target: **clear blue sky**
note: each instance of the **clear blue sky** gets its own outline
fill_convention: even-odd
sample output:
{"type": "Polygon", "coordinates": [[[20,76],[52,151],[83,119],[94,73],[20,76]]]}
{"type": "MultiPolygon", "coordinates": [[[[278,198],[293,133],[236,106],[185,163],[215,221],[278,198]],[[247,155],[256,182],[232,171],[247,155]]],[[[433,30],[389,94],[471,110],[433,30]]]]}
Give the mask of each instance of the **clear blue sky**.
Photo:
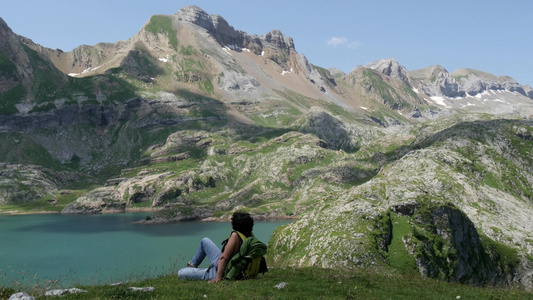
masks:
{"type": "Polygon", "coordinates": [[[99,42],[114,42],[130,38],[155,14],[172,15],[184,6],[191,4],[198,6],[210,14],[222,15],[235,29],[260,35],[276,29],[293,38],[298,52],[304,54],[312,64],[327,68],[336,67],[348,73],[357,65],[362,65],[383,58],[393,57],[409,70],[413,70],[439,64],[451,72],[462,67],[476,69],[498,75],[509,75],[523,85],[533,85],[533,1],[529,0],[364,0],[331,0],[327,1],[309,0],[238,0],[232,1],[214,0],[1,0],[0,15],[15,33],[22,35],[46,47],[69,51],[82,44],[94,45],[99,42]]]}

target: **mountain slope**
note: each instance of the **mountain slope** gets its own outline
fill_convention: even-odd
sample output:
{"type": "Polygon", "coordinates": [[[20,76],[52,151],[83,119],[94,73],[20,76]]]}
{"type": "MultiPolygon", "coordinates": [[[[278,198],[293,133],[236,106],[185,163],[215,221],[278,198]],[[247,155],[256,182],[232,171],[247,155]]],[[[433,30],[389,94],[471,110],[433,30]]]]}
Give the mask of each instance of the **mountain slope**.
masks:
{"type": "Polygon", "coordinates": [[[397,224],[389,221],[394,213],[410,218],[408,229],[410,233],[400,240],[401,247],[415,258],[411,266],[427,276],[477,284],[519,282],[531,287],[531,229],[530,215],[533,211],[533,204],[530,192],[531,180],[530,143],[529,135],[533,127],[531,122],[515,121],[489,121],[487,122],[460,123],[428,137],[416,140],[406,148],[400,148],[391,155],[387,164],[370,180],[363,184],[351,187],[344,191],[325,195],[312,193],[317,204],[309,213],[305,214],[297,221],[277,231],[271,244],[274,254],[273,261],[281,261],[297,266],[320,266],[325,267],[348,266],[381,266],[389,264],[387,257],[398,254],[388,250],[394,238],[391,234],[397,224]],[[478,232],[482,237],[468,237],[467,230],[478,232]],[[478,253],[489,257],[473,259],[469,253],[478,253]],[[460,249],[465,246],[473,248],[460,249]]]}

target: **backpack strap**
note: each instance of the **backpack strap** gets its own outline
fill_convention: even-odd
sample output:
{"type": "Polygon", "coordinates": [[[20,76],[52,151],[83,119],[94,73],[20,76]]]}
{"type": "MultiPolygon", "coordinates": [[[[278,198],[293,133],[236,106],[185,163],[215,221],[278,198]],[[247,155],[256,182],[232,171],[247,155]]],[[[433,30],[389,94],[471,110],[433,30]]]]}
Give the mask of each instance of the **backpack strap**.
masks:
{"type": "MultiPolygon", "coordinates": [[[[224,252],[226,246],[232,233],[235,232],[239,235],[240,239],[240,247],[242,244],[247,238],[245,235],[238,231],[233,231],[229,234],[231,235],[221,243],[223,246],[221,252],[224,252]]],[[[255,236],[253,234],[253,232],[251,236],[255,236]]]]}
{"type": "MultiPolygon", "coordinates": [[[[246,240],[247,238],[245,235],[238,231],[234,231],[240,236],[241,240],[241,245],[242,243],[242,241],[246,240]]],[[[253,237],[253,234],[252,235],[253,237]]]]}

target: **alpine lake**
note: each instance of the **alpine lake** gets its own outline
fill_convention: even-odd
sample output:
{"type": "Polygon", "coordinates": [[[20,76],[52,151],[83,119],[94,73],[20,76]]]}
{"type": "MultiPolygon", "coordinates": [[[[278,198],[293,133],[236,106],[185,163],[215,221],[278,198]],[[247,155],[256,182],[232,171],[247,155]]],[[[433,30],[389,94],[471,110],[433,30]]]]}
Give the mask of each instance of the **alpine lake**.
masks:
{"type": "MultiPolygon", "coordinates": [[[[133,224],[133,222],[144,219],[149,213],[123,213],[124,214],[76,215],[44,214],[28,215],[0,215],[0,286],[8,287],[27,286],[49,286],[66,288],[78,284],[88,285],[124,282],[177,273],[192,257],[196,251],[201,238],[210,237],[217,246],[230,235],[232,229],[230,223],[192,221],[187,222],[151,225],[133,224]]],[[[291,220],[255,221],[254,235],[266,244],[276,227],[290,223],[291,220]]],[[[208,267],[207,259],[200,267],[208,267]]]]}

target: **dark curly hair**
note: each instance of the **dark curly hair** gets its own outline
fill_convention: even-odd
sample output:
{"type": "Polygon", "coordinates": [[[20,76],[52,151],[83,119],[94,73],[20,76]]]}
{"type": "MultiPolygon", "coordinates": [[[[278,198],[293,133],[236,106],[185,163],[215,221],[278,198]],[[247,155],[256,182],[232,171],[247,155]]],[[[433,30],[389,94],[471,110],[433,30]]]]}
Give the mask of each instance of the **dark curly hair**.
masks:
{"type": "Polygon", "coordinates": [[[231,222],[233,230],[238,231],[240,232],[246,236],[251,236],[253,228],[254,222],[253,218],[248,213],[242,212],[234,212],[231,219],[231,222]]]}

